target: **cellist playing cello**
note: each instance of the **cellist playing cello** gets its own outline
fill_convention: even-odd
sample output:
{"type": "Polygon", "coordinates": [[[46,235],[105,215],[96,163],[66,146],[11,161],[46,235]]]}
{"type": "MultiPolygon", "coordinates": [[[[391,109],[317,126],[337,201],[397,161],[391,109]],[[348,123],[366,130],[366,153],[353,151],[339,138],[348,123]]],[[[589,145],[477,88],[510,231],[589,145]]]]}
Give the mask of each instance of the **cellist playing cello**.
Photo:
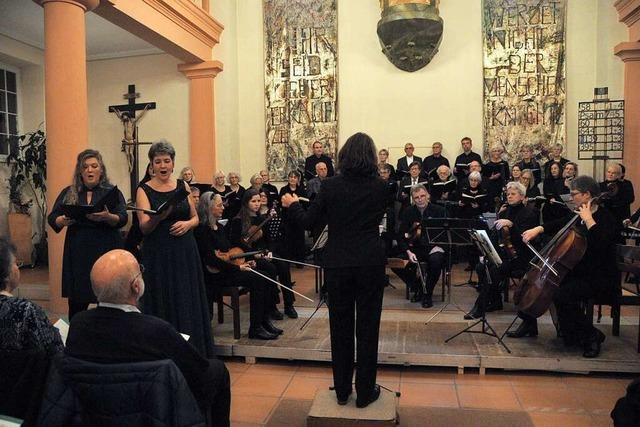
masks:
{"type": "MultiPolygon", "coordinates": [[[[601,195],[598,183],[593,178],[582,175],[570,182],[570,195],[577,208],[579,217],[573,226],[573,231],[585,237],[586,247],[584,254],[560,282],[552,298],[558,314],[559,329],[566,346],[583,346],[583,357],[593,358],[598,356],[605,337],[603,333],[592,325],[592,321],[581,308],[581,302],[593,298],[611,298],[616,290],[619,282],[615,256],[615,243],[619,231],[619,227],[610,212],[593,200],[601,195]]],[[[566,217],[547,222],[542,226],[538,226],[525,231],[521,236],[526,243],[533,240],[542,233],[555,234],[573,219],[574,215],[569,213],[566,217]]],[[[519,312],[523,322],[515,331],[507,333],[509,337],[518,338],[529,336],[537,336],[537,323],[536,318],[519,312]]],[[[577,244],[568,249],[574,251],[577,244]]]]}

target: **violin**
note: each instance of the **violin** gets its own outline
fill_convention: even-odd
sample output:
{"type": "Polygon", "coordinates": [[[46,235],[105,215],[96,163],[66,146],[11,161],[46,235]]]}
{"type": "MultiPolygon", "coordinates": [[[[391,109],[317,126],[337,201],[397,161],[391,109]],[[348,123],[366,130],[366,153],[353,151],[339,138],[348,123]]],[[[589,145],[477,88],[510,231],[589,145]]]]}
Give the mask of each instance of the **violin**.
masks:
{"type": "Polygon", "coordinates": [[[404,236],[408,241],[410,243],[415,243],[419,241],[421,237],[421,224],[419,221],[415,221],[409,229],[405,234],[404,236]]]}
{"type": "Polygon", "coordinates": [[[505,226],[500,229],[498,234],[500,243],[499,247],[502,247],[508,259],[515,259],[517,256],[517,252],[511,241],[511,237],[510,233],[511,231],[510,227],[505,226]]]}
{"type": "Polygon", "coordinates": [[[272,208],[269,213],[262,222],[256,225],[251,225],[245,234],[242,238],[243,243],[251,247],[256,242],[263,238],[264,233],[262,229],[271,219],[277,215],[276,206],[277,208],[277,201],[274,201],[274,204],[272,208]]]}
{"type": "Polygon", "coordinates": [[[267,250],[261,250],[246,252],[240,247],[234,247],[226,251],[215,250],[215,255],[220,259],[230,264],[240,266],[246,263],[246,257],[267,253],[267,250]]]}

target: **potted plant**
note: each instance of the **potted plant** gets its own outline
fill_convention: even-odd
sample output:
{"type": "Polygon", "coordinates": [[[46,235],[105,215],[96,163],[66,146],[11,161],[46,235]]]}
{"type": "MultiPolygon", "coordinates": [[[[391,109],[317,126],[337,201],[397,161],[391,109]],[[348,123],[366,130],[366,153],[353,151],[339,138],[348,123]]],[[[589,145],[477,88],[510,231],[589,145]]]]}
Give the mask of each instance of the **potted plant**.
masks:
{"type": "Polygon", "coordinates": [[[46,215],[47,211],[46,196],[46,137],[43,130],[39,129],[12,139],[10,152],[7,156],[6,163],[10,167],[9,190],[10,208],[8,221],[10,236],[18,248],[19,257],[22,262],[33,265],[35,261],[33,255],[34,250],[33,239],[35,235],[32,231],[31,207],[35,204],[40,215],[39,232],[39,239],[35,245],[36,259],[46,263],[47,256],[46,215]]]}

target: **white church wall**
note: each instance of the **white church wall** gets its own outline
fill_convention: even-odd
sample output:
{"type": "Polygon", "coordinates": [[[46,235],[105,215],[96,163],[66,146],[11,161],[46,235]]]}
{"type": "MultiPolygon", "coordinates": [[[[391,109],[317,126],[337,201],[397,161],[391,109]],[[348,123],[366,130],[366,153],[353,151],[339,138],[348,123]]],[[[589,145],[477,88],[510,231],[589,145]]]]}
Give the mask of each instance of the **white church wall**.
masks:
{"type": "MultiPolygon", "coordinates": [[[[410,141],[417,147],[416,155],[429,155],[432,141],[441,141],[444,145],[444,154],[451,159],[458,154],[462,136],[470,136],[475,142],[477,151],[481,151],[482,131],[482,82],[481,1],[448,0],[440,2],[440,12],[445,24],[443,40],[438,53],[424,69],[411,73],[396,69],[380,51],[376,28],[380,15],[378,2],[366,0],[339,1],[339,87],[340,144],[355,131],[365,131],[373,137],[379,147],[389,147],[392,160],[400,156],[405,142],[410,141]]],[[[230,5],[229,0],[217,2],[218,11],[236,9],[236,23],[224,20],[223,46],[226,38],[236,40],[237,70],[225,62],[224,79],[230,79],[229,74],[237,74],[237,92],[227,93],[218,89],[216,102],[219,111],[237,100],[237,120],[233,124],[233,115],[217,117],[218,141],[225,126],[237,126],[239,139],[222,141],[221,151],[236,150],[225,146],[232,143],[240,153],[220,162],[223,169],[227,160],[246,177],[264,166],[264,127],[262,0],[247,0],[230,5]]],[[[567,157],[577,159],[577,102],[592,99],[594,86],[608,86],[611,97],[621,97],[623,93],[623,62],[613,55],[613,46],[627,37],[624,24],[618,22],[613,0],[569,0],[567,15],[567,116],[567,157]]],[[[580,162],[583,172],[591,171],[591,162],[580,162]]],[[[219,75],[218,88],[223,80],[219,75]]]]}

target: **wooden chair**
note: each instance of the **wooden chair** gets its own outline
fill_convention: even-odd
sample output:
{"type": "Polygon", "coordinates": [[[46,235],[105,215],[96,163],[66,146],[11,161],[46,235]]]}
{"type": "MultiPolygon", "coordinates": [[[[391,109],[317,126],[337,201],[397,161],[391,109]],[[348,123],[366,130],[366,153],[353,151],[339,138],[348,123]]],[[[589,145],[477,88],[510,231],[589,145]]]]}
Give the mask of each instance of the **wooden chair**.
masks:
{"type": "Polygon", "coordinates": [[[240,296],[248,293],[250,289],[243,287],[222,287],[217,296],[217,304],[218,324],[224,324],[224,314],[223,310],[225,305],[232,310],[233,318],[234,339],[239,339],[241,335],[240,318],[240,296]],[[230,305],[224,302],[224,296],[230,296],[230,305]]]}

